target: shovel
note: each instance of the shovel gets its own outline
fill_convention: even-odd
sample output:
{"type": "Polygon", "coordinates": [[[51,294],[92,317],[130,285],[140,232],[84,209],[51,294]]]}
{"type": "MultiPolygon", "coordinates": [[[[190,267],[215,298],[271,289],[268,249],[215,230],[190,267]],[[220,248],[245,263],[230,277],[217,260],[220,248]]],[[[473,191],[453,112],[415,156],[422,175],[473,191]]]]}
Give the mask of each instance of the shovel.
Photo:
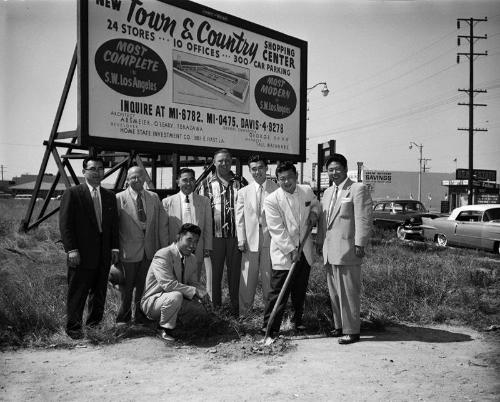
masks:
{"type": "MultiPolygon", "coordinates": [[[[270,316],[266,330],[265,337],[263,342],[266,347],[274,342],[274,338],[270,337],[270,332],[275,319],[277,308],[281,302],[288,287],[292,277],[298,261],[295,261],[292,265],[289,271],[283,286],[279,294],[270,316]]],[[[306,231],[299,245],[298,251],[299,261],[301,256],[304,245],[312,229],[312,226],[308,226],[306,231]]]]}

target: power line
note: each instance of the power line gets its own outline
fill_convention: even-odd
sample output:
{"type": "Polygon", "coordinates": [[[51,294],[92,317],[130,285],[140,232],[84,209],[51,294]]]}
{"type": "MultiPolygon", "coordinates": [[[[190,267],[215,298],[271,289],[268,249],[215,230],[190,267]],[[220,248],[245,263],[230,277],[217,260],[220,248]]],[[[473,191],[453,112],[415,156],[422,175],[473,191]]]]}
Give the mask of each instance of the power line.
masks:
{"type": "Polygon", "coordinates": [[[454,31],[450,31],[443,36],[420,49],[417,50],[408,56],[402,59],[388,67],[366,77],[358,81],[343,87],[338,88],[335,92],[343,91],[347,89],[369,80],[378,76],[384,73],[393,69],[399,65],[404,63],[410,60],[420,53],[428,49],[447,38],[450,36],[454,35],[454,31]]]}
{"type": "MultiPolygon", "coordinates": [[[[359,109],[359,106],[367,103],[371,103],[375,102],[396,96],[400,96],[402,93],[402,91],[413,86],[421,83],[453,68],[456,68],[456,64],[452,64],[436,72],[417,81],[411,83],[399,89],[395,92],[375,98],[366,101],[355,105],[349,108],[341,110],[335,113],[335,117],[338,117],[350,111],[359,109]]],[[[320,108],[315,110],[321,110],[320,108]]],[[[314,112],[314,109],[311,110],[314,112]]]]}

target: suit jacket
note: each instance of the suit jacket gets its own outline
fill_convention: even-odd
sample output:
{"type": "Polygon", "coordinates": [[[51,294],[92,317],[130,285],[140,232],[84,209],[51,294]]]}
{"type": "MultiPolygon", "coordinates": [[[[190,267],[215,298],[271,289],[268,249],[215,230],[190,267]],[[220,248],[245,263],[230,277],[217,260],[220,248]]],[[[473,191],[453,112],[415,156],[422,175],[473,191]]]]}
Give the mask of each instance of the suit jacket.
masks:
{"type": "MultiPolygon", "coordinates": [[[[297,221],[292,211],[286,198],[285,192],[280,188],[275,191],[265,199],[264,204],[268,229],[271,237],[270,248],[270,252],[273,269],[283,270],[291,268],[291,264],[290,254],[299,244],[307,228],[307,221],[310,211],[314,211],[319,217],[320,211],[320,206],[310,186],[297,184],[297,188],[300,207],[300,221],[297,221]]],[[[313,247],[310,235],[304,245],[303,252],[309,264],[312,265],[313,259],[313,247]]]]}
{"type": "Polygon", "coordinates": [[[182,282],[182,274],[181,255],[175,243],[161,249],[156,252],[148,271],[146,279],[145,290],[141,302],[141,307],[145,313],[153,306],[155,301],[162,293],[178,291],[185,297],[189,299],[193,298],[196,292],[196,288],[200,286],[197,281],[197,258],[192,254],[185,258],[184,282],[182,282]]]}
{"type": "MultiPolygon", "coordinates": [[[[257,188],[253,183],[240,189],[238,192],[236,208],[236,226],[238,242],[246,241],[250,252],[255,252],[259,251],[259,226],[257,206],[257,188]]],[[[265,189],[262,195],[262,205],[264,205],[264,201],[267,196],[280,187],[273,180],[267,180],[265,189]]],[[[270,247],[270,237],[265,217],[265,211],[263,210],[262,222],[263,241],[264,247],[270,247]]]]}
{"type": "Polygon", "coordinates": [[[91,195],[87,183],[68,188],[64,193],[60,204],[59,219],[60,232],[65,251],[78,250],[81,260],[79,268],[86,269],[97,269],[102,261],[105,267],[111,266],[111,249],[119,249],[118,224],[118,218],[115,194],[101,186],[100,191],[102,214],[102,234],[100,236],[91,195]]]}
{"type": "Polygon", "coordinates": [[[328,211],[331,200],[334,194],[334,187],[329,187],[325,192],[322,201],[322,211],[318,228],[318,241],[320,245],[323,242],[323,251],[324,263],[329,263],[333,265],[360,265],[362,260],[355,255],[355,245],[363,247],[367,245],[372,229],[372,201],[367,187],[361,183],[356,183],[347,178],[342,190],[337,194],[337,202],[330,217],[328,211]]]}
{"type": "Polygon", "coordinates": [[[147,259],[151,260],[157,250],[168,245],[167,217],[159,198],[157,194],[153,192],[145,190],[143,192],[143,203],[145,204],[146,218],[145,233],[143,230],[136,211],[136,203],[133,198],[131,193],[131,189],[126,189],[116,195],[119,220],[120,260],[124,262],[138,262],[142,260],[145,253],[147,259]]]}
{"type": "MultiPolygon", "coordinates": [[[[193,203],[195,211],[194,222],[192,222],[201,228],[201,234],[195,254],[199,262],[203,260],[203,250],[212,250],[212,240],[213,236],[212,227],[212,212],[209,199],[193,192],[193,203]]],[[[164,199],[162,201],[168,220],[168,240],[170,244],[177,240],[177,235],[183,223],[182,220],[182,210],[181,199],[178,193],[164,199]]]]}

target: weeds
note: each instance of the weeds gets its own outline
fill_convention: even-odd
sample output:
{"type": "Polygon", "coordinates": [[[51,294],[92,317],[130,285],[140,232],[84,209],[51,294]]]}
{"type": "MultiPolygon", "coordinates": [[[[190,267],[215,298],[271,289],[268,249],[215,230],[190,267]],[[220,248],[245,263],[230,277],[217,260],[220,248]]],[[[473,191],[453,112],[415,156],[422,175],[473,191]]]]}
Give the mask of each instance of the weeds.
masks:
{"type": "MultiPolygon", "coordinates": [[[[393,233],[377,231],[367,251],[368,255],[362,267],[362,287],[361,314],[363,319],[372,323],[372,328],[388,323],[409,322],[420,324],[439,323],[461,324],[479,328],[498,323],[500,316],[499,279],[500,257],[472,250],[444,249],[425,243],[397,241],[393,233]]],[[[0,206],[0,346],[23,346],[52,345],[62,347],[74,344],[64,333],[65,319],[65,302],[67,290],[65,256],[60,243],[56,216],[26,234],[18,232],[19,222],[26,207],[1,204],[0,206]]],[[[213,345],[255,335],[262,325],[263,309],[262,296],[259,288],[253,313],[239,320],[230,317],[228,305],[210,314],[213,320],[208,327],[182,334],[192,344],[213,345]]],[[[319,256],[312,267],[306,301],[304,321],[312,332],[325,333],[331,328],[331,315],[325,271],[319,256]]],[[[119,340],[114,322],[119,304],[119,293],[110,286],[106,303],[104,320],[98,330],[88,330],[87,337],[93,343],[112,343],[119,340]]],[[[284,332],[291,330],[290,318],[285,314],[282,326],[284,332]]],[[[151,336],[155,331],[146,329],[128,336],[151,336]]]]}

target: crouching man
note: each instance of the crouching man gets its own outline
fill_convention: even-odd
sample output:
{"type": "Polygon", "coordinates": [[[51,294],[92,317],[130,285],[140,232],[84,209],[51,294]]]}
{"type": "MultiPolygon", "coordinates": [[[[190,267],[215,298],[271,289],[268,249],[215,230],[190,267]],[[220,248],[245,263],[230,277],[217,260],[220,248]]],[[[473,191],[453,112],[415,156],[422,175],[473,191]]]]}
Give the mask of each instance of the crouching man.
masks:
{"type": "Polygon", "coordinates": [[[148,318],[154,321],[158,321],[162,339],[173,342],[172,330],[176,327],[178,318],[185,325],[195,323],[207,322],[208,316],[204,306],[200,301],[205,298],[206,292],[197,281],[197,260],[194,254],[201,232],[200,228],[193,224],[188,223],[181,226],[176,242],[156,252],[148,271],[144,293],[141,302],[141,308],[148,318]]]}

